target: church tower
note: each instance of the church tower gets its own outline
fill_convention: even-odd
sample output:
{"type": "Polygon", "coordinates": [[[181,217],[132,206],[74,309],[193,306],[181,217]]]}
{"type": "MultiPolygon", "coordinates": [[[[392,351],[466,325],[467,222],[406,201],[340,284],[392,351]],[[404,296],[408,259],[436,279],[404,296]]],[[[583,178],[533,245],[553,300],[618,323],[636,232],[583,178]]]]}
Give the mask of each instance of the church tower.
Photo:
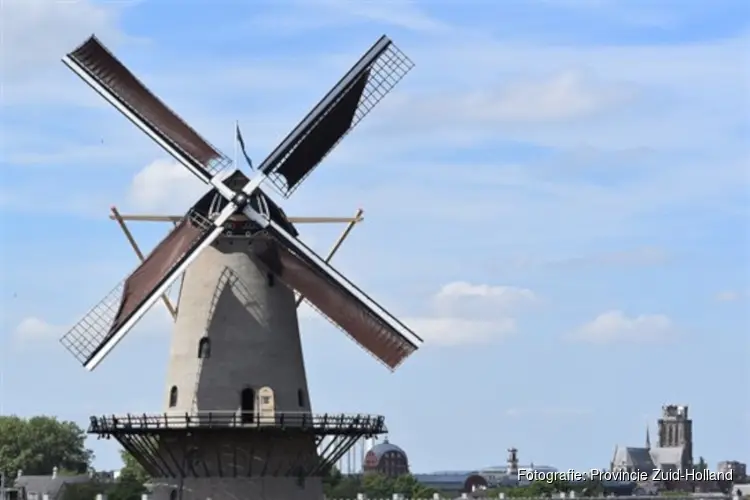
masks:
{"type": "Polygon", "coordinates": [[[658,447],[684,447],[686,452],[686,457],[692,467],[693,448],[692,421],[689,417],[688,412],[688,407],[680,405],[666,405],[662,407],[662,416],[658,421],[658,447]]]}

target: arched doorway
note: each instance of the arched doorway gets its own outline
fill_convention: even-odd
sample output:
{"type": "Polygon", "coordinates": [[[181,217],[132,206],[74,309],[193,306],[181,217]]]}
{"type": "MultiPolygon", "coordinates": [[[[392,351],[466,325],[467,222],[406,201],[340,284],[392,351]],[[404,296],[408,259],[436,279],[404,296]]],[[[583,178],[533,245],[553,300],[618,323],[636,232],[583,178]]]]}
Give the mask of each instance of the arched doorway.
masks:
{"type": "Polygon", "coordinates": [[[255,391],[251,388],[244,388],[241,393],[241,423],[254,423],[255,405],[255,391]]]}

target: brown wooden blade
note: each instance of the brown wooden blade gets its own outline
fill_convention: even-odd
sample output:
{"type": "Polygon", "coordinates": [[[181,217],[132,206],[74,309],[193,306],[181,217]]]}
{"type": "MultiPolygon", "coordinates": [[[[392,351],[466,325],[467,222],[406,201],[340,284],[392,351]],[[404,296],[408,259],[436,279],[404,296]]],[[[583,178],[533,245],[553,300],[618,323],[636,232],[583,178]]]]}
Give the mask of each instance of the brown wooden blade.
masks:
{"type": "MultiPolygon", "coordinates": [[[[110,217],[117,221],[137,256],[141,262],[145,262],[145,256],[139,247],[132,234],[127,226],[123,217],[119,213],[115,206],[111,207],[112,214],[110,217]]],[[[169,298],[166,294],[162,294],[162,300],[173,318],[176,319],[177,313],[176,309],[171,302],[169,298]]],[[[175,222],[183,218],[182,217],[178,217],[175,222]]]]}
{"type": "MultiPolygon", "coordinates": [[[[354,216],[332,247],[324,261],[329,262],[333,257],[356,224],[362,220],[363,209],[358,209],[354,216]]],[[[298,307],[305,298],[300,294],[296,300],[296,307],[298,307]]]]}

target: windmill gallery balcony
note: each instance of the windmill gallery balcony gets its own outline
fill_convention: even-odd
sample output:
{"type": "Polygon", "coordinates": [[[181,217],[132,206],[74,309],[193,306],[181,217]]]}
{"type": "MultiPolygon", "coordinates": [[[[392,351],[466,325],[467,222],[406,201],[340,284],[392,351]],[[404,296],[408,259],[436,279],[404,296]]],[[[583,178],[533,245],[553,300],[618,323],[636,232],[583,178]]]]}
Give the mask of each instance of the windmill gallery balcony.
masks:
{"type": "Polygon", "coordinates": [[[273,415],[263,415],[256,413],[249,418],[241,412],[199,412],[179,414],[175,413],[91,417],[89,432],[107,439],[114,437],[153,477],[207,477],[217,475],[228,477],[277,476],[295,475],[303,477],[324,475],[357,440],[387,432],[383,416],[338,414],[316,414],[301,412],[278,412],[273,415]],[[288,447],[300,447],[294,460],[288,460],[288,447]],[[279,455],[278,441],[284,439],[286,452],[279,455]],[[312,441],[316,445],[312,448],[306,445],[312,441]]]}
{"type": "Polygon", "coordinates": [[[264,415],[254,412],[249,419],[245,412],[203,411],[194,413],[132,414],[91,417],[89,432],[104,437],[113,436],[123,433],[134,434],[161,431],[193,429],[220,429],[231,428],[256,429],[267,432],[278,430],[297,429],[302,432],[325,435],[355,435],[360,436],[386,433],[385,417],[361,414],[314,414],[307,412],[277,412],[271,415],[264,415]]]}

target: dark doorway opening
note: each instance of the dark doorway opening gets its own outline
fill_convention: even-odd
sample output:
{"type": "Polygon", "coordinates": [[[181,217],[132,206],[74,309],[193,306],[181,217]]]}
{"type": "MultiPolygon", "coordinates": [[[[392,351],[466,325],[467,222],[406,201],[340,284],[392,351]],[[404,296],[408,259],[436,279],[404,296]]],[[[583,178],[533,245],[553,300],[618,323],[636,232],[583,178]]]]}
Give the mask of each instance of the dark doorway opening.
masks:
{"type": "Polygon", "coordinates": [[[255,403],[255,391],[251,388],[244,388],[241,393],[241,423],[254,423],[255,403]]]}

